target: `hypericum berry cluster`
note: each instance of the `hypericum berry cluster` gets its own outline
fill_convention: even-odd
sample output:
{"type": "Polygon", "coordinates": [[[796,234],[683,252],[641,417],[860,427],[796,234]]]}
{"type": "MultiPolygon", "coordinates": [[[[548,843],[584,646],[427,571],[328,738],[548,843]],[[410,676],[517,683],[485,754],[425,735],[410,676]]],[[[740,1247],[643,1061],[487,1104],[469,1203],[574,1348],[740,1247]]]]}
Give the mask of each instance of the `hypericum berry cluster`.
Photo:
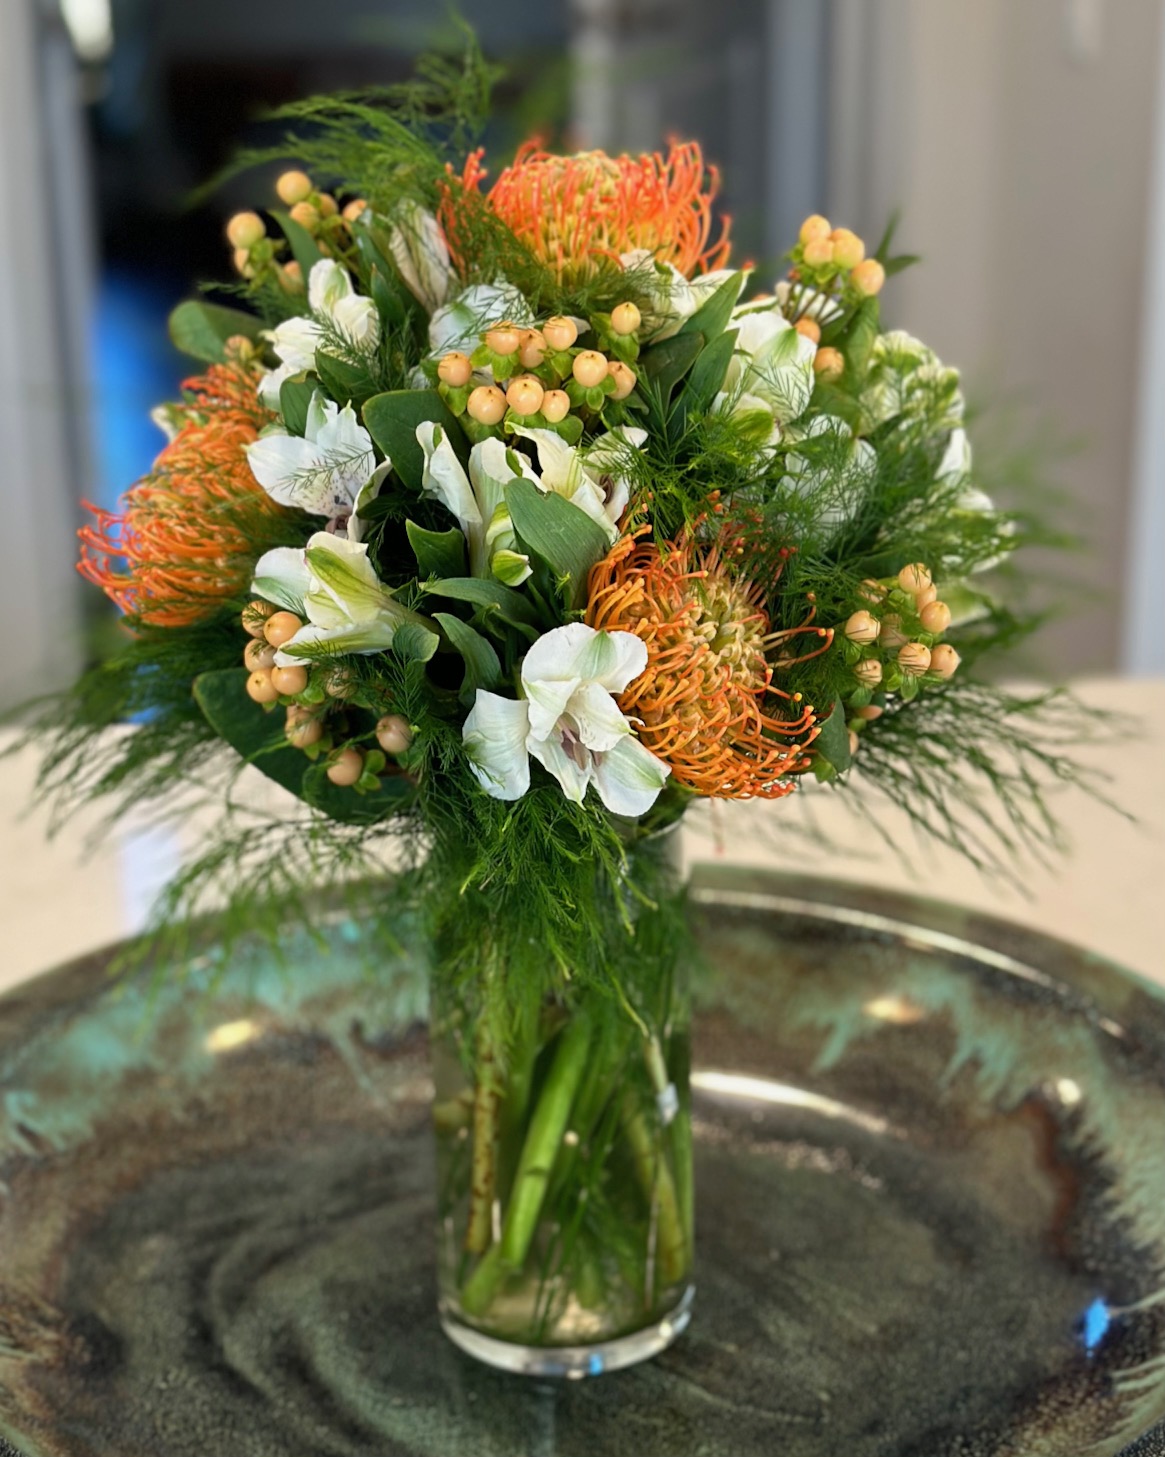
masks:
{"type": "Polygon", "coordinates": [[[851,749],[856,747],[856,735],[866,723],[880,717],[883,708],[873,698],[895,693],[909,701],[926,681],[938,682],[951,678],[960,664],[959,653],[949,644],[939,641],[951,624],[951,609],[941,600],[928,568],[915,562],[902,568],[896,578],[863,581],[861,595],[871,606],[852,612],[835,639],[852,670],[856,685],[846,699],[850,711],[851,749]]]}
{"type": "MultiPolygon", "coordinates": [[[[288,206],[290,219],[310,234],[322,255],[342,254],[352,244],[348,232],[349,224],[360,219],[369,206],[363,198],[354,199],[341,208],[332,194],[316,189],[309,176],[298,169],[282,173],[276,183],[276,192],[281,202],[288,206]]],[[[303,270],[294,259],[282,261],[280,256],[287,245],[268,236],[263,218],[253,210],[234,214],[226,225],[226,234],[232,248],[235,268],[242,277],[252,281],[270,272],[289,293],[303,292],[304,287],[303,270]]]]}
{"type": "Polygon", "coordinates": [[[456,350],[445,354],[436,365],[439,392],[475,440],[501,433],[507,421],[554,429],[572,444],[580,437],[585,419],[629,398],[638,380],[632,365],[639,352],[637,333],[642,322],[639,308],[629,301],[591,319],[587,332],[593,334],[598,348],[579,347],[579,322],[570,317],[553,316],[537,327],[524,327],[505,319],[485,329],[472,356],[456,350]]]}
{"type": "Polygon", "coordinates": [[[380,775],[387,770],[389,758],[399,759],[407,753],[413,736],[409,723],[401,714],[387,714],[377,721],[374,732],[379,749],[367,750],[343,741],[348,735],[344,709],[357,690],[351,675],[342,665],[322,663],[311,672],[306,665],[278,666],[275,662],[277,650],[294,637],[304,623],[297,614],[258,599],[249,603],[242,613],[242,625],[249,637],[242,655],[249,674],[246,684],[247,695],[268,710],[278,704],[286,707],[285,736],[290,746],[302,750],[311,760],[326,757],[326,776],[334,785],[368,793],[380,787],[380,775]]]}

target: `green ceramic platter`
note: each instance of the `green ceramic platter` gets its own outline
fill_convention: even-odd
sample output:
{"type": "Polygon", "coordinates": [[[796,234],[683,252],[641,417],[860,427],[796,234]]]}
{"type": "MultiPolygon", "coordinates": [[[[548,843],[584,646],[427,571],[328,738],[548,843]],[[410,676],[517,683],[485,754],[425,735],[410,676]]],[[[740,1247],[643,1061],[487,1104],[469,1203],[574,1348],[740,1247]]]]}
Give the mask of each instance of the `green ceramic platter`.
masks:
{"type": "Polygon", "coordinates": [[[0,998],[0,1434],[24,1457],[835,1457],[1161,1457],[1165,1399],[1165,999],[1148,985],[1078,951],[1001,922],[906,898],[721,866],[697,873],[693,904],[710,971],[700,989],[693,1069],[698,1196],[698,1299],[691,1331],[653,1364],[591,1382],[543,1385],[478,1367],[446,1343],[435,1317],[424,971],[400,945],[368,976],[366,933],[337,914],[319,941],[287,947],[290,970],[256,948],[216,957],[212,934],[194,957],[184,989],[110,982],[108,953],[68,965],[0,998]]]}

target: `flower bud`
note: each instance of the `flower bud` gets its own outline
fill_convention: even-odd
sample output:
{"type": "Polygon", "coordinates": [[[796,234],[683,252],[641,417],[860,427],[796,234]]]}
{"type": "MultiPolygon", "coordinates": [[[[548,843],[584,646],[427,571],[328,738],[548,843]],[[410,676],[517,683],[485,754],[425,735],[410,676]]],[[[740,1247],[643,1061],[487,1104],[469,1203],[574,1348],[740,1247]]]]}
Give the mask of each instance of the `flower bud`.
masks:
{"type": "Polygon", "coordinates": [[[275,660],[275,649],[268,644],[263,637],[257,636],[249,639],[244,650],[243,660],[246,668],[251,672],[264,671],[268,672],[273,668],[275,660]]]}
{"type": "Polygon", "coordinates": [[[815,344],[819,343],[821,336],[821,328],[817,321],[807,316],[802,316],[795,322],[794,327],[798,333],[815,344]]]}
{"type": "Polygon", "coordinates": [[[321,216],[325,218],[336,216],[339,210],[338,205],[334,197],[327,193],[319,193],[317,206],[321,216]]]}
{"type": "Polygon", "coordinates": [[[543,396],[541,411],[545,419],[550,423],[557,423],[566,417],[570,410],[570,400],[565,391],[555,389],[547,391],[543,396]]]}
{"type": "Polygon", "coordinates": [[[854,716],[868,722],[872,722],[881,717],[884,711],[883,707],[871,704],[862,707],[856,710],[854,716]]]}
{"type": "Polygon", "coordinates": [[[440,381],[453,388],[460,388],[467,385],[472,375],[472,365],[468,356],[458,351],[452,351],[443,356],[437,367],[437,373],[440,381]]]}
{"type": "Polygon", "coordinates": [[[828,237],[810,240],[804,247],[804,260],[807,265],[814,268],[824,267],[834,262],[834,246],[828,237]]]}
{"type": "Polygon", "coordinates": [[[803,245],[807,245],[811,242],[830,238],[831,226],[828,220],[822,215],[815,214],[809,216],[802,224],[799,233],[799,240],[803,245]]]}
{"type": "Polygon", "coordinates": [[[344,748],[328,766],[326,772],[328,779],[334,784],[341,787],[353,786],[360,778],[363,772],[364,760],[363,754],[359,750],[352,748],[344,748]]]}
{"type": "Polygon", "coordinates": [[[865,255],[865,245],[861,238],[848,229],[840,228],[834,230],[830,236],[833,246],[833,260],[841,269],[851,270],[863,261],[865,255]]]}
{"type": "Polygon", "coordinates": [[[857,754],[860,742],[858,734],[854,730],[850,729],[847,733],[849,751],[851,758],[857,754]]]}
{"type": "Polygon", "coordinates": [[[267,619],[263,631],[264,637],[271,646],[278,648],[293,638],[303,625],[302,619],[297,615],[289,611],[277,611],[267,619]]]}
{"type": "Polygon", "coordinates": [[[366,199],[358,198],[351,201],[344,206],[341,215],[346,222],[354,222],[359,220],[368,209],[369,205],[366,199]]]}
{"type": "Polygon", "coordinates": [[[640,310],[633,302],[627,301],[616,306],[611,312],[611,329],[617,336],[628,336],[634,334],[640,327],[642,319],[640,310]]]}
{"type": "Polygon", "coordinates": [[[232,256],[232,262],[237,272],[245,279],[253,279],[256,275],[256,269],[250,262],[250,252],[246,249],[235,249],[232,256]]]}
{"type": "Polygon", "coordinates": [[[877,640],[879,633],[879,622],[868,612],[860,610],[855,612],[847,619],[844,630],[845,637],[852,642],[864,645],[871,644],[877,640]]]}
{"type": "Polygon", "coordinates": [[[294,696],[303,692],[307,685],[308,679],[307,668],[301,665],[275,666],[271,671],[271,678],[278,692],[283,695],[294,696]]]}
{"type": "Polygon", "coordinates": [[[313,235],[318,231],[320,222],[320,213],[310,202],[302,201],[291,208],[289,215],[291,219],[308,232],[313,235]]]}
{"type": "Polygon", "coordinates": [[[637,384],[637,377],[634,371],[623,362],[616,360],[608,361],[607,373],[615,381],[615,389],[611,397],[614,401],[620,401],[628,397],[637,384]]]}
{"type": "Polygon", "coordinates": [[[521,334],[519,349],[519,359],[524,369],[536,369],[544,362],[546,351],[546,342],[541,332],[536,329],[524,329],[521,334]]]}
{"type": "Polygon", "coordinates": [[[579,384],[586,388],[598,386],[608,375],[608,360],[602,353],[592,350],[584,350],[575,357],[572,364],[572,374],[579,384]]]}
{"type": "Polygon", "coordinates": [[[874,687],[882,681],[883,671],[881,662],[875,658],[860,660],[853,668],[854,675],[863,686],[874,687]]]}
{"type": "Polygon", "coordinates": [[[351,668],[343,665],[336,665],[327,672],[323,682],[324,690],[328,696],[339,699],[345,699],[351,696],[356,686],[356,680],[351,668]]]}
{"type": "Polygon", "coordinates": [[[578,329],[572,319],[564,316],[554,316],[543,325],[541,332],[551,350],[560,351],[573,347],[578,337],[578,329]]]}
{"type": "Polygon", "coordinates": [[[913,563],[902,568],[898,574],[898,584],[902,591],[911,594],[917,594],[932,585],[932,578],[929,569],[921,563],[913,563]]]}
{"type": "Polygon", "coordinates": [[[472,418],[482,424],[491,425],[499,423],[504,416],[507,408],[506,397],[500,389],[495,386],[479,386],[470,393],[467,403],[467,411],[472,418]]]}
{"type": "Polygon", "coordinates": [[[872,603],[877,603],[883,600],[887,591],[877,579],[864,579],[858,593],[863,599],[872,603]]]}
{"type": "Polygon", "coordinates": [[[951,678],[957,669],[961,661],[960,656],[953,646],[944,642],[935,646],[931,651],[930,664],[930,670],[945,680],[951,678]]]}
{"type": "Polygon", "coordinates": [[[949,607],[944,602],[936,600],[923,607],[920,613],[920,618],[923,628],[928,632],[937,636],[945,632],[950,625],[952,613],[949,607]]]}
{"type": "Polygon", "coordinates": [[[310,710],[292,704],[288,709],[284,735],[293,747],[304,749],[316,743],[322,738],[324,729],[321,719],[310,710]]]}
{"type": "Polygon", "coordinates": [[[413,736],[408,720],[400,714],[389,714],[379,719],[376,726],[376,736],[380,747],[385,753],[395,755],[403,754],[411,744],[413,736]]]}
{"type": "Polygon", "coordinates": [[[272,605],[259,599],[250,602],[243,610],[241,618],[243,628],[252,637],[258,639],[264,636],[266,623],[276,610],[272,605]]]}
{"type": "Polygon", "coordinates": [[[313,185],[307,174],[299,170],[289,170],[280,175],[275,185],[277,195],[284,204],[290,207],[307,200],[313,191],[313,185]]]}
{"type": "Polygon", "coordinates": [[[246,692],[255,703],[266,704],[275,702],[279,698],[279,693],[273,682],[269,672],[262,670],[257,670],[248,677],[246,684],[246,692]]]}
{"type": "Polygon", "coordinates": [[[884,650],[892,651],[907,643],[908,639],[902,629],[901,618],[896,614],[889,614],[882,619],[879,631],[879,643],[884,650]]]}
{"type": "Polygon", "coordinates": [[[237,250],[248,250],[266,236],[266,230],[263,221],[258,214],[251,210],[234,215],[227,223],[226,230],[227,237],[232,247],[237,250]]]}
{"type": "Polygon", "coordinates": [[[932,655],[930,649],[920,643],[908,642],[900,648],[897,657],[898,663],[903,672],[911,676],[920,676],[926,673],[930,667],[932,655]]]}
{"type": "Polygon", "coordinates": [[[875,297],[884,286],[886,274],[883,265],[875,259],[871,258],[860,262],[850,274],[850,281],[857,292],[864,297],[875,297]]]}
{"type": "Polygon", "coordinates": [[[489,328],[484,335],[484,342],[488,348],[496,354],[504,357],[514,354],[520,348],[521,336],[519,329],[513,323],[505,322],[489,328]]]}
{"type": "Polygon", "coordinates": [[[525,416],[537,413],[541,406],[545,392],[539,380],[528,374],[513,378],[507,388],[505,398],[510,409],[517,415],[525,416]]]}
{"type": "Polygon", "coordinates": [[[938,595],[937,589],[932,582],[931,584],[915,594],[915,602],[916,610],[920,613],[927,606],[935,601],[938,595]]]}
{"type": "Polygon", "coordinates": [[[279,274],[281,283],[290,293],[302,293],[304,286],[302,268],[296,260],[291,260],[281,266],[279,274]]]}
{"type": "Polygon", "coordinates": [[[845,368],[844,356],[837,349],[826,346],[818,349],[814,358],[813,365],[815,373],[825,381],[830,382],[838,379],[843,375],[845,368]]]}

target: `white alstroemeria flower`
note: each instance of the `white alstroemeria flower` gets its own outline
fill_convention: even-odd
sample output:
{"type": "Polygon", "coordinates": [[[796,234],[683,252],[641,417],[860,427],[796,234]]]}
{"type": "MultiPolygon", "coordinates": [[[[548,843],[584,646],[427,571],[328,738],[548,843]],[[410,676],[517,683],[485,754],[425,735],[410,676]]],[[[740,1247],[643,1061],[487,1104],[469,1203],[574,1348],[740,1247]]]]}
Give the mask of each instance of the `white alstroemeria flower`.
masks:
{"type": "Polygon", "coordinates": [[[474,284],[434,312],[429,324],[430,357],[439,357],[453,350],[471,354],[480,342],[480,335],[491,325],[507,319],[521,326],[533,326],[535,317],[528,302],[518,289],[502,279],[490,284],[474,284]]]}
{"type": "Polygon", "coordinates": [[[734,312],[732,325],[737,331],[735,349],[727,371],[725,386],[727,390],[737,389],[767,401],[778,423],[786,424],[798,418],[809,405],[814,385],[813,363],[817,346],[792,327],[776,306],[765,307],[747,306],[734,312]]]}
{"type": "Polygon", "coordinates": [[[762,444],[766,460],[771,458],[782,438],[782,428],[775,416],[773,407],[767,400],[745,390],[721,390],[713,399],[711,412],[727,415],[737,421],[745,432],[762,444]]]}
{"type": "Polygon", "coordinates": [[[684,322],[729,278],[741,271],[734,269],[721,269],[687,278],[672,264],[657,261],[650,250],[640,248],[620,255],[620,261],[626,271],[635,271],[637,281],[645,283],[649,299],[649,307],[645,309],[645,325],[640,336],[642,343],[659,342],[678,333],[684,322]]]}
{"type": "Polygon", "coordinates": [[[309,405],[304,437],[294,436],[279,428],[271,429],[248,447],[246,453],[254,478],[273,499],[283,505],[331,518],[346,518],[350,537],[360,531],[356,511],[374,496],[391,466],[387,460],[378,468],[371,439],[349,404],[342,409],[316,390],[309,405]]]}
{"type": "Polygon", "coordinates": [[[876,453],[867,441],[855,439],[849,425],[838,417],[823,415],[814,417],[801,435],[802,440],[819,442],[820,448],[809,456],[791,451],[786,457],[787,474],[780,481],[781,486],[802,495],[817,498],[821,507],[817,519],[822,526],[830,528],[829,537],[857,514],[862,498],[873,482],[876,471],[876,453]]]}
{"type": "Polygon", "coordinates": [[[505,485],[522,475],[536,479],[524,456],[506,448],[502,441],[494,437],[478,443],[471,450],[468,476],[443,429],[435,423],[426,422],[416,428],[416,437],[425,455],[421,489],[441,501],[457,520],[467,541],[471,574],[478,577],[493,576],[510,586],[518,585],[532,574],[528,558],[517,550],[517,541],[505,500],[505,485]]]}
{"type": "MultiPolygon", "coordinates": [[[[305,550],[278,547],[264,554],[256,564],[251,590],[264,599],[276,603],[306,619],[304,626],[276,652],[276,665],[291,666],[321,653],[370,653],[390,648],[398,629],[409,624],[431,630],[431,623],[399,604],[390,591],[381,584],[367,555],[368,547],[323,531],[311,536],[305,550]]],[[[434,649],[438,638],[431,632],[434,649]]]]}
{"type": "Polygon", "coordinates": [[[610,545],[618,538],[618,523],[629,503],[630,487],[626,472],[628,453],[641,449],[647,438],[647,431],[639,427],[620,427],[599,437],[585,450],[569,445],[554,431],[515,424],[511,427],[516,435],[534,442],[538,453],[539,475],[528,472],[542,490],[560,495],[581,509],[604,530],[610,545]]]}
{"type": "Polygon", "coordinates": [[[446,303],[456,276],[451,264],[449,252],[443,233],[435,217],[413,200],[406,200],[399,205],[392,218],[389,245],[395,263],[405,284],[428,313],[432,314],[446,303]]]}
{"type": "Polygon", "coordinates": [[[357,352],[370,353],[376,349],[380,336],[379,316],[374,301],[357,293],[346,270],[332,259],[322,259],[311,268],[308,281],[308,301],[311,317],[298,316],[285,321],[264,334],[282,363],[263,377],[259,385],[260,399],[271,409],[279,409],[279,392],[285,380],[313,368],[317,349],[326,344],[329,332],[339,333],[357,352]]]}
{"type": "Polygon", "coordinates": [[[781,280],[775,286],[775,294],[778,306],[785,317],[795,320],[806,316],[824,326],[841,315],[843,311],[835,299],[815,289],[787,280],[781,280]]]}
{"type": "Polygon", "coordinates": [[[522,700],[512,700],[478,689],[474,706],[464,723],[463,738],[472,755],[475,775],[489,796],[505,800],[519,799],[530,786],[529,757],[537,759],[557,779],[567,797],[581,804],[592,783],[610,812],[635,817],[650,809],[671,771],[634,737],[632,727],[614,700],[647,666],[647,648],[636,635],[625,632],[600,632],[582,623],[572,623],[544,634],[532,645],[521,667],[522,700]]]}

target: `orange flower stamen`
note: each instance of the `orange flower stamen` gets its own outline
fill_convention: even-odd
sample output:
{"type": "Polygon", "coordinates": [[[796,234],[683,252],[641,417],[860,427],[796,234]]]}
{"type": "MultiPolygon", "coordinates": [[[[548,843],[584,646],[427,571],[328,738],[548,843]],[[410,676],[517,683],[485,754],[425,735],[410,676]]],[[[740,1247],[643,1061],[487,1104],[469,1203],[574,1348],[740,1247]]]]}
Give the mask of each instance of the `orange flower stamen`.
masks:
{"type": "MultiPolygon", "coordinates": [[[[730,219],[723,218],[718,242],[710,243],[713,224],[712,204],[719,188],[719,170],[705,164],[699,144],[672,142],[666,157],[660,153],[612,157],[599,150],[564,157],[545,152],[536,139],[522,145],[512,165],[504,169],[483,201],[541,261],[554,268],[560,280],[577,283],[603,263],[633,250],[646,249],[657,261],[674,265],[685,276],[722,267],[728,259],[730,219]]],[[[485,172],[480,149],[468,158],[459,181],[462,197],[479,191],[485,172]]],[[[450,199],[441,219],[456,254],[456,210],[450,199]]]]}
{"type": "Polygon", "coordinates": [[[587,622],[597,629],[631,631],[647,644],[648,666],[619,699],[620,709],[636,722],[639,740],[670,767],[676,781],[702,795],[725,798],[780,798],[795,789],[793,775],[811,766],[810,745],[820,731],[813,705],[803,706],[795,718],[777,717],[770,709],[778,699],[793,706],[795,698],[775,687],[768,655],[775,650],[782,669],[827,649],[833,633],[812,625],[815,610],[811,603],[805,621],[795,628],[772,633],[760,588],[736,575],[739,543],[726,534],[717,545],[698,549],[690,539],[660,547],[644,539],[642,530],[622,538],[591,573],[587,622]],[[793,658],[787,648],[803,633],[822,638],[812,652],[793,658]]]}
{"type": "Polygon", "coordinates": [[[121,512],[109,512],[83,502],[95,519],[78,531],[81,542],[78,570],[124,610],[143,623],[164,627],[187,626],[212,614],[226,600],[246,590],[256,550],[253,539],[255,511],[278,516],[281,510],[254,480],[244,451],[274,416],[260,404],[256,391],[258,372],[237,356],[182,384],[187,401],[174,412],[181,423],[175,438],[161,451],[151,472],[127,491],[121,512]]]}

